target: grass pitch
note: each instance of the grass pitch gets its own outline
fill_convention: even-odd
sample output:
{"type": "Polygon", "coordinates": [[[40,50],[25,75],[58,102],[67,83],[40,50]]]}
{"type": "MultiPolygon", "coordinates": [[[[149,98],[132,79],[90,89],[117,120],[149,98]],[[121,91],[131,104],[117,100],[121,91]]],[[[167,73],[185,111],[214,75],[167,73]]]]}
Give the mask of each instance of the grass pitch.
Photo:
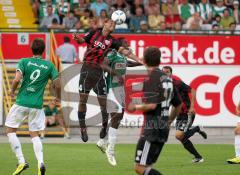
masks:
{"type": "MultiPolygon", "coordinates": [[[[111,167],[108,163],[105,154],[101,153],[94,144],[44,144],[44,157],[47,170],[47,175],[134,175],[133,166],[134,159],[135,145],[129,145],[123,144],[117,145],[116,154],[118,165],[117,167],[111,167]]],[[[231,158],[234,154],[234,147],[231,145],[197,145],[197,150],[205,157],[205,162],[201,164],[192,164],[191,162],[192,156],[187,153],[180,144],[178,145],[165,145],[158,161],[154,166],[165,175],[239,175],[240,171],[240,165],[230,165],[226,163],[226,159],[231,158]]],[[[16,159],[8,144],[0,144],[0,175],[11,175],[16,167],[16,159]]],[[[31,144],[22,144],[23,151],[26,159],[30,163],[30,168],[22,173],[24,175],[37,175],[37,165],[31,144]]]]}

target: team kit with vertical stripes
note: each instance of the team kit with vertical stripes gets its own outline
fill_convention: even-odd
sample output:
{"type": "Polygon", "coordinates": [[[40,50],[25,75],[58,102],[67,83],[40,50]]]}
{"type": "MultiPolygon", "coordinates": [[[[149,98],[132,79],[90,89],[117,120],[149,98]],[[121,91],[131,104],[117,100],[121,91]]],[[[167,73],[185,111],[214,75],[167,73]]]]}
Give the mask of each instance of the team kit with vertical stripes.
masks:
{"type": "Polygon", "coordinates": [[[172,79],[166,76],[163,72],[157,68],[151,72],[148,79],[144,81],[143,89],[144,93],[144,103],[150,103],[157,104],[156,109],[144,113],[144,123],[141,135],[137,145],[135,156],[135,162],[143,166],[147,165],[151,165],[155,163],[160,154],[163,147],[168,138],[169,132],[168,122],[169,118],[169,108],[171,104],[176,107],[182,103],[181,99],[176,89],[173,84],[172,79]]]}
{"type": "Polygon", "coordinates": [[[118,50],[121,45],[121,43],[116,39],[109,35],[106,36],[102,35],[102,30],[98,29],[99,30],[92,30],[85,34],[84,39],[87,44],[87,50],[85,53],[82,68],[80,73],[79,88],[79,92],[82,93],[89,93],[92,88],[96,94],[101,95],[106,95],[107,93],[106,82],[104,74],[104,72],[100,66],[108,52],[113,49],[118,50]]]}

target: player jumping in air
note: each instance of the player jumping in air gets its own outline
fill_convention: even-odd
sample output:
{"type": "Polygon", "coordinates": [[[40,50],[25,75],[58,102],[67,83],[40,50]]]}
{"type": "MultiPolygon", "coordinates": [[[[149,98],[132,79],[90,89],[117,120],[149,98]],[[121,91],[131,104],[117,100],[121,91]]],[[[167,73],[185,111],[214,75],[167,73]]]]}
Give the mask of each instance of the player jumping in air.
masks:
{"type": "Polygon", "coordinates": [[[173,79],[173,83],[176,87],[182,99],[183,103],[182,109],[176,120],[176,137],[183,145],[186,150],[190,153],[194,155],[194,159],[192,160],[194,163],[203,162],[204,160],[202,157],[195,148],[191,141],[188,139],[192,136],[197,132],[205,139],[207,138],[207,134],[204,131],[200,130],[200,126],[196,126],[192,128],[191,127],[194,121],[195,116],[195,112],[194,105],[196,94],[195,90],[186,84],[182,81],[172,76],[172,68],[169,66],[164,66],[162,70],[166,74],[173,79]],[[188,94],[191,93],[192,98],[190,99],[188,94]]]}
{"type": "Polygon", "coordinates": [[[42,59],[42,55],[45,49],[45,42],[41,39],[35,38],[31,45],[33,56],[32,58],[23,58],[18,64],[15,77],[12,84],[10,93],[12,98],[15,96],[15,91],[22,80],[22,82],[16,100],[16,104],[13,105],[10,110],[5,122],[7,135],[9,139],[10,144],[14,153],[15,153],[18,160],[18,165],[16,170],[12,175],[19,175],[23,171],[29,167],[28,163],[25,160],[24,156],[22,152],[21,144],[16,134],[17,129],[28,116],[28,122],[30,135],[32,139],[33,146],[34,152],[38,162],[38,175],[45,175],[46,170],[43,159],[43,149],[41,141],[39,137],[39,131],[44,130],[45,126],[45,117],[44,112],[42,108],[43,102],[43,97],[44,91],[49,79],[51,79],[55,88],[57,96],[55,100],[59,101],[61,92],[60,89],[60,81],[58,77],[58,73],[54,66],[51,62],[42,59]]]}
{"type": "MultiPolygon", "coordinates": [[[[235,129],[235,151],[236,157],[231,159],[229,159],[226,161],[230,164],[240,164],[240,118],[237,124],[237,127],[235,129]]],[[[240,102],[239,102],[237,107],[236,108],[236,115],[240,117],[240,102]]]]}
{"type": "Polygon", "coordinates": [[[177,91],[174,87],[171,78],[167,77],[158,67],[160,63],[160,58],[161,54],[158,47],[148,47],[144,52],[144,65],[146,66],[148,73],[148,79],[144,83],[143,87],[144,95],[144,104],[136,104],[130,103],[128,107],[129,112],[133,112],[139,110],[143,111],[144,117],[144,123],[142,132],[139,140],[137,146],[135,156],[135,170],[137,174],[142,175],[162,175],[158,170],[152,168],[152,165],[156,162],[167,139],[169,134],[169,128],[170,124],[175,118],[179,112],[181,108],[181,99],[177,91]],[[172,106],[169,116],[169,108],[171,104],[172,106]]]}
{"type": "MultiPolygon", "coordinates": [[[[107,87],[108,91],[107,98],[107,112],[110,113],[111,117],[110,124],[108,132],[108,144],[106,148],[106,142],[102,139],[101,139],[97,142],[97,146],[104,152],[106,153],[108,160],[108,161],[112,166],[116,166],[117,164],[115,157],[115,145],[117,141],[117,131],[124,114],[125,102],[125,97],[124,82],[126,71],[126,67],[140,66],[141,64],[140,63],[127,61],[126,57],[125,57],[119,53],[115,50],[113,50],[108,53],[102,66],[104,70],[108,72],[107,81],[107,87]]],[[[127,48],[128,46],[127,42],[122,38],[118,38],[119,42],[122,42],[122,46],[127,48]]]]}
{"type": "Polygon", "coordinates": [[[115,22],[110,19],[106,19],[103,29],[91,30],[87,33],[86,33],[84,37],[81,37],[76,34],[73,35],[74,40],[76,40],[78,44],[87,43],[87,51],[85,52],[84,59],[80,74],[79,87],[80,97],[79,102],[78,113],[79,123],[81,131],[81,137],[84,142],[88,141],[87,129],[85,120],[87,108],[86,107],[87,99],[88,101],[89,92],[93,89],[97,95],[97,97],[100,107],[102,115],[102,128],[100,132],[100,138],[102,139],[106,136],[107,132],[108,116],[106,109],[106,94],[107,96],[106,87],[106,82],[104,72],[100,66],[109,50],[114,49],[116,50],[125,56],[134,60],[140,62],[140,59],[133,54],[130,49],[122,47],[119,41],[110,35],[115,29],[115,22]]]}

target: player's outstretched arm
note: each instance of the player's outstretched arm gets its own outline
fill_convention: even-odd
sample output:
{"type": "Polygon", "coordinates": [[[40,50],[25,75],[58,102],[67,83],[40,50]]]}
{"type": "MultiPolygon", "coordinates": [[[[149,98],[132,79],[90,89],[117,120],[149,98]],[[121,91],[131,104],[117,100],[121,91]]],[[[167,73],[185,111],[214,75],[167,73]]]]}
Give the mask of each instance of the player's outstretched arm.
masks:
{"type": "Polygon", "coordinates": [[[16,90],[20,82],[21,82],[22,76],[21,72],[17,70],[16,73],[15,77],[12,82],[11,90],[10,94],[13,99],[15,91],[16,90]]]}
{"type": "Polygon", "coordinates": [[[127,67],[131,67],[142,66],[142,64],[138,62],[132,61],[127,60],[127,67]]]}
{"type": "Polygon", "coordinates": [[[191,104],[189,109],[189,113],[191,114],[195,114],[195,110],[194,106],[196,98],[196,90],[192,88],[191,89],[191,104]]]}
{"type": "Polygon", "coordinates": [[[137,62],[141,64],[143,64],[143,61],[134,54],[133,54],[131,49],[130,48],[120,47],[118,51],[119,53],[137,62]]]}

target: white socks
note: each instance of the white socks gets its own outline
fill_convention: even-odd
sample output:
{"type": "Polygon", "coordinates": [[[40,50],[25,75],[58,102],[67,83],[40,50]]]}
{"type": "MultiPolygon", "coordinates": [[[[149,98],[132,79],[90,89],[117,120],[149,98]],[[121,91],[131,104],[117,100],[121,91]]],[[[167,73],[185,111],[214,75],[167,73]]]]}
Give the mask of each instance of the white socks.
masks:
{"type": "Polygon", "coordinates": [[[43,164],[43,148],[42,143],[39,137],[34,137],[33,139],[32,137],[33,146],[35,155],[38,161],[39,166],[42,162],[43,164]]]}
{"type": "Polygon", "coordinates": [[[110,145],[114,147],[117,141],[117,129],[110,127],[109,126],[108,137],[108,141],[110,145]]]}
{"type": "Polygon", "coordinates": [[[236,157],[240,157],[240,135],[235,135],[235,149],[236,157]]]}
{"type": "Polygon", "coordinates": [[[19,165],[20,164],[25,163],[25,161],[22,151],[21,144],[18,138],[17,137],[16,133],[8,133],[7,136],[8,136],[11,147],[16,156],[18,160],[19,165]]]}

